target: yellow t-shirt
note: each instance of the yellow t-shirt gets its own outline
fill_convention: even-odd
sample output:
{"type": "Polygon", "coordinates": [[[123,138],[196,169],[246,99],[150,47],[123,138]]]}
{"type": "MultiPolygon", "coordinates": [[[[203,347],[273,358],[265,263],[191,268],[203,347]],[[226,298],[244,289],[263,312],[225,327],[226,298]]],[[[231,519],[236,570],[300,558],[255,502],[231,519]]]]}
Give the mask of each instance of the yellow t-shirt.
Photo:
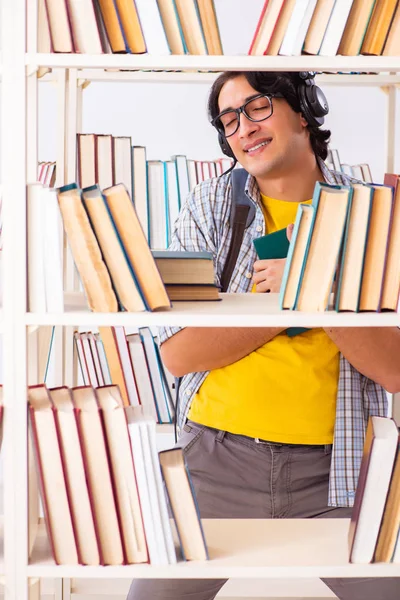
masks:
{"type": "MultiPolygon", "coordinates": [[[[321,444],[332,443],[335,417],[339,367],[339,350],[322,329],[312,329],[291,338],[284,331],[264,345],[233,364],[211,371],[194,397],[188,417],[195,422],[234,433],[276,442],[304,444],[321,444]]],[[[284,228],[295,220],[298,203],[282,201],[262,196],[267,233],[284,228]]]]}

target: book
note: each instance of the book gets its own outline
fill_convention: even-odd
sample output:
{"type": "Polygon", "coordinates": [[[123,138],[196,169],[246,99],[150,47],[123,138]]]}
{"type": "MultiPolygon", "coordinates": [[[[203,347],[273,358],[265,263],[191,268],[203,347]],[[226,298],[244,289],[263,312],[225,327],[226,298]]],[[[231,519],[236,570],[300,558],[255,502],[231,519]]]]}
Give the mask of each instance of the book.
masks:
{"type": "Polygon", "coordinates": [[[125,411],[134,463],[137,483],[142,510],[143,521],[147,542],[150,561],[152,565],[168,564],[169,560],[160,509],[150,452],[148,434],[146,423],[153,422],[150,417],[143,412],[142,407],[126,407],[125,411]]]}
{"type": "Polygon", "coordinates": [[[400,280],[400,176],[386,173],[384,177],[384,185],[391,186],[394,190],[394,202],[388,243],[387,256],[383,285],[381,303],[381,310],[397,310],[399,296],[400,280]]]}
{"type": "Polygon", "coordinates": [[[360,52],[362,44],[374,7],[376,0],[354,0],[351,8],[338,50],[338,55],[353,56],[358,55],[360,52]]]}
{"type": "Polygon", "coordinates": [[[343,0],[335,2],[325,33],[319,52],[319,55],[324,56],[335,56],[337,52],[344,29],[352,6],[353,0],[343,0]]]}
{"type": "Polygon", "coordinates": [[[115,328],[110,326],[99,327],[99,332],[102,342],[112,384],[117,385],[120,391],[123,401],[124,406],[129,406],[130,404],[129,396],[123,368],[119,351],[117,339],[115,333],[115,328]]]}
{"type": "Polygon", "coordinates": [[[127,563],[137,563],[148,562],[148,556],[140,502],[137,485],[128,430],[121,396],[117,386],[112,385],[96,388],[96,396],[104,426],[112,476],[120,522],[122,539],[127,563]]]}
{"type": "MultiPolygon", "coordinates": [[[[129,50],[123,30],[119,14],[114,0],[98,0],[98,5],[100,9],[100,12],[110,47],[113,53],[124,53],[129,51],[129,50]]],[[[87,185],[92,185],[97,182],[92,182],[87,185]]]]}
{"type": "Polygon", "coordinates": [[[122,29],[127,49],[134,54],[146,53],[146,43],[143,34],[140,20],[139,19],[138,12],[135,4],[135,0],[114,0],[119,19],[120,25],[122,29]]]}
{"type": "Polygon", "coordinates": [[[152,383],[146,356],[141,338],[137,332],[126,336],[130,354],[133,369],[143,410],[153,418],[157,423],[160,422],[156,400],[154,395],[152,383]]]}
{"type": "Polygon", "coordinates": [[[164,479],[170,506],[176,526],[184,558],[187,560],[208,560],[208,550],[201,522],[200,515],[190,474],[184,458],[183,450],[179,447],[171,450],[166,450],[159,453],[159,457],[163,479],[164,479]]]}
{"type": "Polygon", "coordinates": [[[104,197],[128,259],[135,274],[143,295],[150,310],[170,308],[170,300],[168,296],[140,224],[133,204],[125,187],[120,184],[103,190],[104,197]]]}
{"type": "Polygon", "coordinates": [[[77,133],[77,160],[78,166],[77,170],[78,176],[78,181],[81,188],[86,188],[95,185],[97,183],[97,178],[98,174],[96,170],[96,134],[87,134],[77,133]]]}
{"type": "Polygon", "coordinates": [[[72,397],[75,409],[87,480],[92,501],[92,508],[98,534],[102,565],[119,565],[124,563],[124,555],[120,532],[120,525],[117,512],[116,503],[110,469],[108,454],[103,427],[94,389],[88,386],[72,388],[72,397]]]}
{"type": "Polygon", "coordinates": [[[146,147],[134,146],[132,148],[132,182],[133,194],[132,198],[138,218],[144,233],[147,241],[150,239],[149,222],[148,190],[147,173],[146,147]]]}
{"type": "Polygon", "coordinates": [[[359,307],[359,311],[381,311],[382,287],[387,258],[388,240],[392,217],[393,201],[393,189],[388,186],[374,184],[372,187],[373,191],[372,206],[363,273],[359,307]]]}
{"type": "Polygon", "coordinates": [[[168,230],[167,221],[167,190],[164,169],[164,162],[158,161],[147,161],[148,187],[149,218],[150,224],[150,244],[151,248],[164,249],[167,247],[168,230]]]}
{"type": "Polygon", "coordinates": [[[187,53],[187,50],[185,42],[174,0],[157,0],[157,2],[169,47],[173,55],[183,55],[187,53]]]}
{"type": "Polygon", "coordinates": [[[318,55],[330,18],[335,4],[335,0],[317,0],[317,4],[311,19],[305,38],[303,48],[303,52],[307,54],[318,55]]]}
{"type": "MultiPolygon", "coordinates": [[[[95,174],[93,185],[97,182],[100,188],[105,188],[113,185],[113,165],[114,161],[113,156],[113,137],[110,135],[105,135],[97,134],[94,139],[94,145],[95,147],[94,152],[95,174]]],[[[91,186],[81,186],[85,189],[91,186]]]]}
{"type": "Polygon", "coordinates": [[[373,562],[391,562],[395,562],[394,558],[400,527],[400,453],[398,447],[389,489],[385,506],[374,555],[373,562]]]}
{"type": "MultiPolygon", "coordinates": [[[[179,198],[178,182],[176,169],[176,165],[174,161],[169,160],[164,162],[164,178],[166,189],[166,198],[168,206],[167,209],[167,248],[171,242],[171,241],[175,223],[178,218],[180,209],[179,198]]],[[[188,172],[189,170],[189,160],[188,162],[188,172]]]]}
{"type": "Polygon", "coordinates": [[[266,0],[259,19],[249,51],[249,55],[260,56],[266,53],[267,48],[269,44],[274,30],[281,12],[283,9],[284,0],[266,0]]]}
{"type": "Polygon", "coordinates": [[[281,46],[292,14],[295,6],[296,0],[285,0],[282,9],[268,45],[265,54],[270,55],[278,55],[281,46]]]}
{"type": "Polygon", "coordinates": [[[218,301],[222,299],[219,294],[219,287],[214,284],[166,284],[166,288],[171,301],[175,302],[178,301],[218,301]]]}
{"type": "MultiPolygon", "coordinates": [[[[253,240],[254,245],[259,259],[278,259],[287,258],[290,244],[287,235],[286,227],[277,231],[253,240]]],[[[289,337],[293,337],[304,332],[309,330],[308,328],[296,327],[292,327],[285,330],[289,337]]]]}
{"type": "Polygon", "coordinates": [[[385,43],[396,8],[397,4],[397,0],[377,0],[365,35],[361,49],[361,54],[372,55],[376,55],[378,56],[382,54],[385,43]]]}
{"type": "Polygon", "coordinates": [[[103,52],[93,4],[93,0],[67,0],[68,12],[71,27],[74,46],[76,52],[84,54],[102,54],[103,52]]]}
{"type": "Polygon", "coordinates": [[[146,305],[139,286],[138,286],[135,275],[127,258],[119,236],[115,227],[99,186],[96,185],[82,190],[82,203],[88,215],[91,225],[96,237],[104,259],[108,269],[118,298],[123,308],[130,312],[137,312],[146,310],[146,305]]]}
{"type": "Polygon", "coordinates": [[[352,201],[344,237],[344,244],[338,278],[338,287],[336,299],[336,311],[358,311],[366,246],[368,236],[370,221],[373,191],[370,186],[359,184],[352,184],[353,193],[352,201]]]}
{"type": "Polygon", "coordinates": [[[217,19],[214,4],[214,0],[197,0],[197,6],[202,26],[208,54],[211,55],[221,55],[223,54],[217,19]]]}
{"type": "Polygon", "coordinates": [[[297,0],[290,19],[279,51],[279,55],[294,56],[300,55],[307,30],[311,20],[314,9],[316,4],[316,0],[297,0]]]}
{"type": "Polygon", "coordinates": [[[64,469],[64,474],[70,502],[70,507],[80,564],[96,566],[100,564],[100,555],[97,536],[85,471],[75,414],[70,389],[65,387],[53,388],[48,390],[50,400],[55,409],[54,414],[64,469]]]}
{"type": "Polygon", "coordinates": [[[181,27],[189,54],[198,55],[204,55],[208,54],[206,42],[199,12],[196,0],[174,0],[181,27]]]}
{"type": "Polygon", "coordinates": [[[392,21],[390,27],[385,43],[382,55],[387,56],[400,56],[400,4],[398,4],[392,21]]]}
{"type": "Polygon", "coordinates": [[[107,268],[104,262],[100,249],[81,200],[81,193],[75,183],[61,187],[58,191],[58,201],[65,230],[76,266],[80,276],[90,309],[96,312],[118,312],[118,304],[107,268]]]}
{"type": "Polygon", "coordinates": [[[376,544],[385,504],[389,488],[393,466],[397,451],[399,433],[394,420],[384,417],[371,416],[368,422],[358,482],[348,535],[349,549],[349,559],[351,563],[370,563],[373,559],[376,544]]]}
{"type": "Polygon", "coordinates": [[[315,216],[315,207],[301,203],[298,208],[295,221],[284,270],[280,292],[279,301],[281,309],[294,309],[296,305],[302,274],[304,270],[306,250],[309,245],[313,225],[315,216]]]}
{"type": "Polygon", "coordinates": [[[172,251],[168,250],[164,251],[152,250],[152,254],[155,260],[161,276],[165,284],[214,284],[215,277],[212,253],[207,251],[172,251]]]}
{"type": "Polygon", "coordinates": [[[74,52],[73,44],[69,20],[68,11],[66,0],[45,0],[53,50],[54,52],[69,53],[74,52]]]}
{"type": "Polygon", "coordinates": [[[28,396],[30,423],[41,497],[45,518],[45,522],[54,560],[58,564],[78,564],[78,554],[71,514],[67,489],[64,473],[59,442],[53,408],[45,385],[38,385],[28,387],[28,396]]]}
{"type": "Polygon", "coordinates": [[[300,283],[300,288],[295,309],[303,311],[325,311],[328,305],[340,252],[348,210],[350,205],[352,190],[347,186],[335,186],[317,182],[313,198],[313,203],[316,213],[309,245],[306,252],[304,271],[300,283]]]}
{"type": "Polygon", "coordinates": [[[113,144],[113,185],[124,184],[129,194],[130,198],[132,198],[132,153],[131,138],[128,136],[113,136],[112,140],[113,144]]]}

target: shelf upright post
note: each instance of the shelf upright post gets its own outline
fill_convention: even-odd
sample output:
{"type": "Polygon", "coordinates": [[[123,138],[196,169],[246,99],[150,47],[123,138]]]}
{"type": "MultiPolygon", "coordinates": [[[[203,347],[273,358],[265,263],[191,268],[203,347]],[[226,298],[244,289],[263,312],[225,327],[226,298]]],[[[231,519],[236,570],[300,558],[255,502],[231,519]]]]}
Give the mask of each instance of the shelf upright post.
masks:
{"type": "Polygon", "coordinates": [[[396,128],[396,86],[391,84],[388,88],[387,99],[387,118],[386,129],[387,133],[386,140],[386,163],[385,168],[387,173],[394,173],[395,167],[395,150],[396,128]]]}
{"type": "Polygon", "coordinates": [[[27,564],[28,560],[27,508],[28,504],[27,473],[27,396],[26,392],[27,376],[26,343],[26,185],[27,170],[26,158],[26,88],[25,65],[25,27],[26,23],[25,0],[3,0],[1,25],[3,46],[2,50],[3,62],[2,86],[1,121],[2,144],[1,163],[3,190],[4,251],[3,267],[4,375],[4,432],[3,445],[5,501],[4,538],[5,600],[28,600],[27,564]]]}

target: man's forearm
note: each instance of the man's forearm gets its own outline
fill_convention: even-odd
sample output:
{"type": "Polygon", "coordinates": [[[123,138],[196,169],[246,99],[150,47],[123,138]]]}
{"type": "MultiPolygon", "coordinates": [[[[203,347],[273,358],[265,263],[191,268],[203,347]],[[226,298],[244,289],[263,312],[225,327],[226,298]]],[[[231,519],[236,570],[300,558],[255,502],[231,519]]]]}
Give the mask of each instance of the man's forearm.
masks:
{"type": "Polygon", "coordinates": [[[325,328],[326,332],[344,356],[359,372],[380,384],[388,391],[392,393],[400,391],[400,329],[391,327],[385,327],[379,328],[371,327],[369,328],[325,328]]]}
{"type": "Polygon", "coordinates": [[[233,363],[246,356],[269,341],[286,328],[184,328],[160,346],[162,358],[169,371],[175,376],[179,377],[191,372],[201,372],[223,367],[233,363]]]}

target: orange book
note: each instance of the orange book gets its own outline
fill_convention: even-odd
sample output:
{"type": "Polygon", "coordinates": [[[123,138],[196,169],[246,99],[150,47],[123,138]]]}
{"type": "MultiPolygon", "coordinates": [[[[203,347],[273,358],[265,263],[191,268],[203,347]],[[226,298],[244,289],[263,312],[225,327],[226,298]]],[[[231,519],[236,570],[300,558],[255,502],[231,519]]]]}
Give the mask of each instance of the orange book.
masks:
{"type": "Polygon", "coordinates": [[[338,50],[338,55],[351,56],[358,55],[360,52],[364,37],[373,12],[374,7],[376,0],[354,0],[340,43],[338,50]]]}
{"type": "Polygon", "coordinates": [[[118,11],[120,23],[125,37],[126,43],[130,51],[135,54],[144,53],[146,52],[146,46],[137,11],[134,0],[115,0],[116,11],[118,11]]]}
{"type": "Polygon", "coordinates": [[[213,0],[197,0],[197,5],[199,12],[204,35],[209,55],[222,55],[223,53],[215,9],[213,0]]]}
{"type": "Polygon", "coordinates": [[[400,56],[400,4],[398,4],[395,14],[393,18],[385,44],[384,49],[382,54],[386,56],[400,56]]]}
{"type": "Polygon", "coordinates": [[[286,0],[283,6],[268,46],[264,54],[277,56],[279,52],[290,19],[296,0],[286,0]]]}
{"type": "Polygon", "coordinates": [[[113,53],[125,53],[127,50],[121,25],[114,0],[98,0],[102,17],[110,45],[113,53]]]}
{"type": "Polygon", "coordinates": [[[110,326],[99,327],[99,333],[104,347],[111,379],[113,385],[117,385],[120,391],[124,406],[130,406],[129,397],[124,375],[116,338],[114,328],[110,326]]]}
{"type": "Polygon", "coordinates": [[[397,4],[397,0],[377,0],[361,49],[361,54],[370,55],[381,55],[396,8],[397,4]]]}

